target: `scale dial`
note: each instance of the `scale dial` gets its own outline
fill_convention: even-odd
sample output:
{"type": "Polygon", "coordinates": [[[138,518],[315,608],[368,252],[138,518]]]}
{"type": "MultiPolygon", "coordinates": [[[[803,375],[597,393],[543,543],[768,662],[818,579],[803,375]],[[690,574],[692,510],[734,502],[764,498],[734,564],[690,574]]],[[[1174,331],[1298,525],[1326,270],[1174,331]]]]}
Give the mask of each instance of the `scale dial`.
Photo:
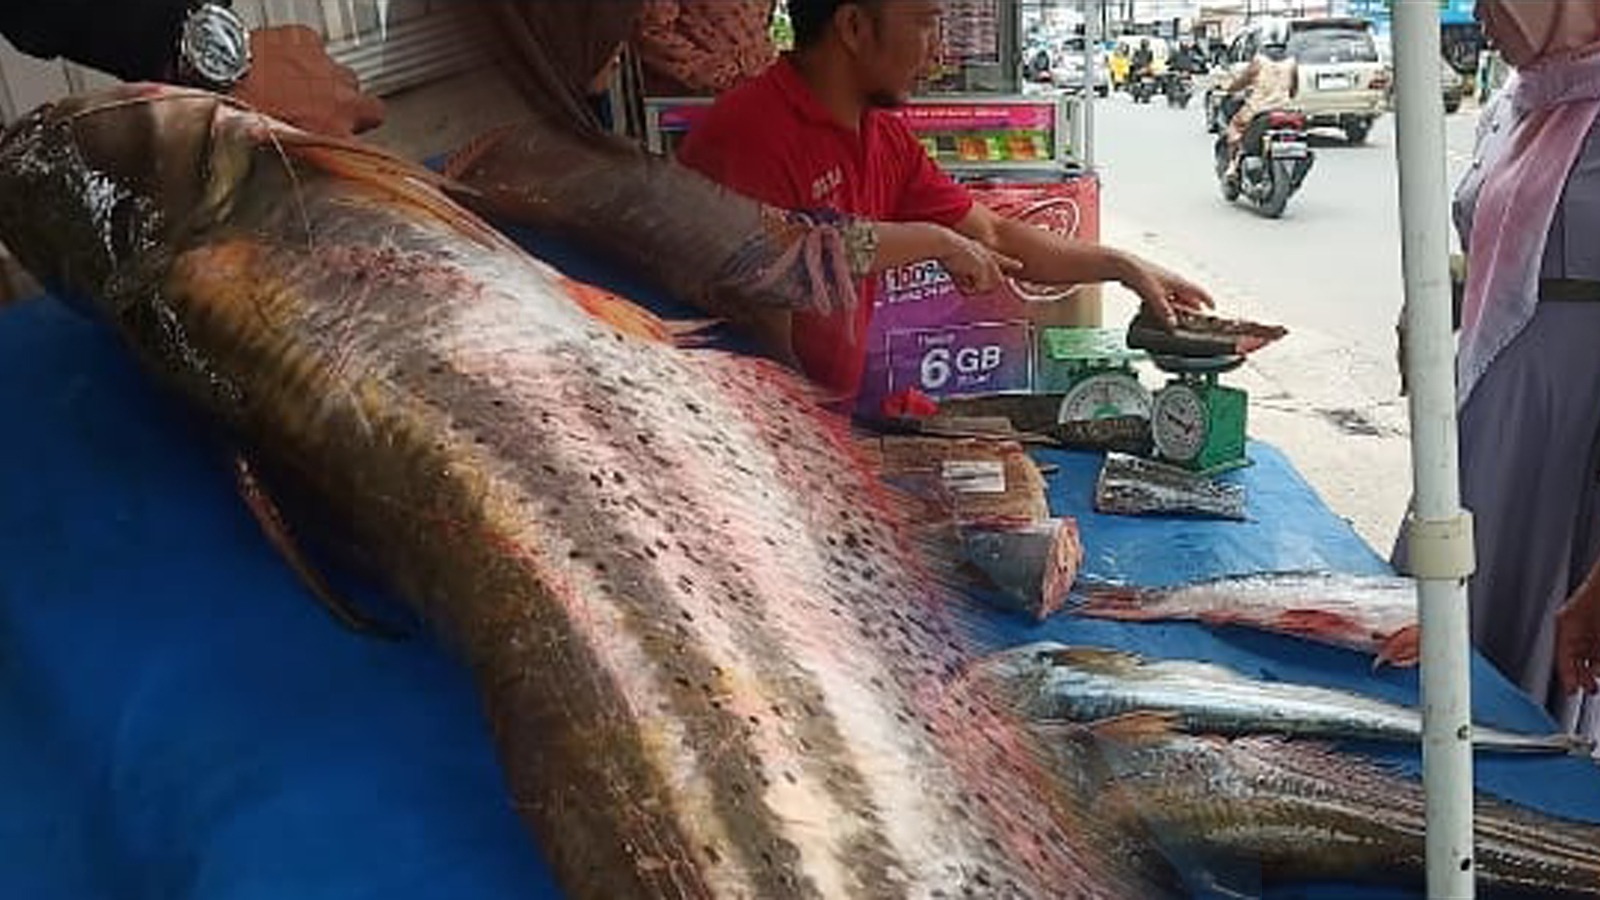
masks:
{"type": "Polygon", "coordinates": [[[1090,421],[1108,418],[1137,417],[1150,418],[1152,409],[1151,395],[1130,372],[1101,372],[1078,381],[1064,395],[1058,412],[1058,422],[1090,421]]]}
{"type": "Polygon", "coordinates": [[[1209,422],[1205,404],[1198,391],[1188,384],[1174,382],[1155,395],[1152,416],[1152,436],[1156,449],[1162,457],[1175,462],[1189,463],[1199,456],[1208,438],[1209,422]]]}

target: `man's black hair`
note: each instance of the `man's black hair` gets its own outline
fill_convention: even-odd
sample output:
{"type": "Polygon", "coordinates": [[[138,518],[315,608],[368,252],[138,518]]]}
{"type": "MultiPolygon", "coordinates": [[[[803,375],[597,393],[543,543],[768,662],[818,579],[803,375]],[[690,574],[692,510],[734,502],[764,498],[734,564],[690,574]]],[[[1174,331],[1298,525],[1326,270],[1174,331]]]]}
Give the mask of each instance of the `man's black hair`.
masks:
{"type": "Polygon", "coordinates": [[[878,6],[883,0],[789,0],[787,6],[796,49],[804,49],[814,45],[824,36],[835,13],[840,7],[852,3],[868,8],[878,6]]]}

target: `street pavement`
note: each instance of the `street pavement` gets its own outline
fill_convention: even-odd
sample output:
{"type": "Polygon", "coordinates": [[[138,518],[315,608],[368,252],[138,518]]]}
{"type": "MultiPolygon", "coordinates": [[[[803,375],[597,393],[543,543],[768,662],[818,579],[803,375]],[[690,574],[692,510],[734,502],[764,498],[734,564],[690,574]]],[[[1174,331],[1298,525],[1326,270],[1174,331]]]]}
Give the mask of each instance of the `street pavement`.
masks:
{"type": "MultiPolygon", "coordinates": [[[[1140,107],[1121,95],[1096,104],[1096,160],[1102,176],[1102,240],[1188,275],[1212,292],[1221,312],[1286,325],[1291,336],[1261,353],[1227,381],[1252,392],[1251,434],[1283,449],[1331,507],[1386,556],[1405,510],[1411,487],[1406,400],[1399,395],[1395,326],[1403,296],[1396,159],[1392,115],[1380,121],[1364,146],[1348,146],[1337,132],[1315,133],[1316,166],[1281,220],[1269,220],[1221,198],[1211,166],[1213,137],[1205,131],[1198,97],[1188,110],[1172,110],[1160,102],[1140,107]]],[[[1447,161],[1451,186],[1469,164],[1477,114],[1471,107],[1447,118],[1447,161]]],[[[1124,321],[1135,307],[1130,294],[1107,290],[1106,323],[1124,321]]]]}

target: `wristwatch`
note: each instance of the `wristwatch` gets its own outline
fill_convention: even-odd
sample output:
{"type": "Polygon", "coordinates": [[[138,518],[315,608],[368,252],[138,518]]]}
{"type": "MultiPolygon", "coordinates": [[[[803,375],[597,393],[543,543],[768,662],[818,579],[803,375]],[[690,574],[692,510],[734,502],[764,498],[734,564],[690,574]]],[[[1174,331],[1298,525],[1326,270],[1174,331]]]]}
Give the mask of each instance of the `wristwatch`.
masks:
{"type": "Polygon", "coordinates": [[[231,0],[205,0],[191,4],[183,21],[178,42],[177,77],[183,83],[223,93],[232,89],[248,73],[251,63],[249,30],[240,17],[230,9],[231,0]]]}

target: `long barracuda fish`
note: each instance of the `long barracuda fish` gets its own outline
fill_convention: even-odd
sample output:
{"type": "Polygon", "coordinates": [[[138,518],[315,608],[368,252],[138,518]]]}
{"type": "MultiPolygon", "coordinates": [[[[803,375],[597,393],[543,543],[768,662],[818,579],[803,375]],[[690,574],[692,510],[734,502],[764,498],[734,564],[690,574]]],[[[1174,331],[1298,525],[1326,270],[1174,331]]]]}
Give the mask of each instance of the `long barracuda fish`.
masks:
{"type": "MultiPolygon", "coordinates": [[[[1167,865],[1191,885],[1218,890],[1225,896],[1247,896],[1264,885],[1320,879],[1385,883],[1424,889],[1425,803],[1421,784],[1372,762],[1313,743],[1273,737],[1228,738],[1172,734],[1154,717],[1134,715],[1098,726],[1047,725],[1038,732],[1057,760],[1060,789],[1116,831],[1120,851],[1149,871],[1167,865]]],[[[1476,802],[1474,863],[1480,897],[1600,898],[1600,825],[1559,819],[1481,795],[1476,802]]]]}
{"type": "Polygon", "coordinates": [[[1164,588],[1099,587],[1085,592],[1084,603],[1074,611],[1086,616],[1131,621],[1179,619],[1254,627],[1375,654],[1376,664],[1415,665],[1419,657],[1415,581],[1399,576],[1358,576],[1330,573],[1283,573],[1224,578],[1164,588]]]}
{"type": "MultiPolygon", "coordinates": [[[[573,898],[1120,898],[1154,892],[1097,843],[1093,826],[1040,790],[1044,772],[1020,731],[974,694],[951,689],[959,645],[943,618],[945,599],[897,528],[892,502],[867,469],[853,466],[849,436],[815,406],[804,385],[770,363],[673,345],[670,329],[639,308],[571,283],[447,199],[426,171],[360,145],[309,137],[205,92],[131,85],[41,108],[14,124],[0,141],[0,238],[58,294],[87,298],[153,374],[214,420],[247,452],[267,491],[284,484],[358,551],[462,657],[476,677],[512,798],[573,898]]],[[[658,207],[659,228],[693,227],[658,207]]]]}
{"type": "MultiPolygon", "coordinates": [[[[1224,666],[1188,660],[1150,660],[1121,651],[1043,642],[1003,651],[984,660],[977,670],[993,680],[1027,718],[1090,722],[1137,712],[1170,714],[1185,731],[1238,735],[1270,733],[1283,735],[1420,743],[1422,730],[1421,711],[1340,690],[1291,683],[1257,681],[1224,666]]],[[[1480,750],[1544,753],[1588,752],[1593,746],[1588,740],[1569,734],[1527,735],[1474,726],[1472,743],[1480,750]]]]}

